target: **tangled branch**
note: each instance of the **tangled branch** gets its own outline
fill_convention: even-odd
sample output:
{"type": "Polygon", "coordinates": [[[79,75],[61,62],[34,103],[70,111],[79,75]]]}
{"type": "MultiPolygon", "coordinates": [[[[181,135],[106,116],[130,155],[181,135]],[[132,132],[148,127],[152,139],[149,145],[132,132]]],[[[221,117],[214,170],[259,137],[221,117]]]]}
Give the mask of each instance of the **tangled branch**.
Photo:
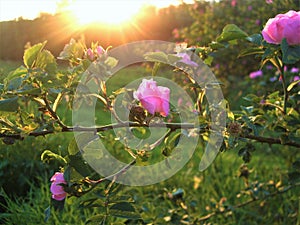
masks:
{"type": "Polygon", "coordinates": [[[234,206],[229,207],[222,211],[215,211],[211,213],[197,219],[196,219],[195,223],[208,220],[209,219],[214,216],[223,214],[234,211],[235,209],[240,208],[241,208],[250,204],[258,201],[262,201],[275,196],[285,193],[290,190],[299,186],[300,186],[300,183],[295,183],[297,184],[290,185],[286,187],[282,190],[278,190],[268,195],[267,195],[263,198],[254,198],[242,203],[238,204],[234,206]]]}

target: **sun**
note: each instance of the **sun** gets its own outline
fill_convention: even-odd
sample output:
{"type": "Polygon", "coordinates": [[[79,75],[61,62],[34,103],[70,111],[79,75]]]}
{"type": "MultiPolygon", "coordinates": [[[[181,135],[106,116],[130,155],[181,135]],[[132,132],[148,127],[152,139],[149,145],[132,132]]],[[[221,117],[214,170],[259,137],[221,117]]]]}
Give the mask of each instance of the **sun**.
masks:
{"type": "Polygon", "coordinates": [[[119,25],[127,22],[132,19],[134,15],[138,13],[142,6],[141,2],[135,0],[127,1],[117,0],[111,1],[113,0],[89,1],[77,1],[79,0],[73,2],[68,8],[74,15],[79,25],[86,25],[92,23],[101,23],[109,25],[119,25]]]}

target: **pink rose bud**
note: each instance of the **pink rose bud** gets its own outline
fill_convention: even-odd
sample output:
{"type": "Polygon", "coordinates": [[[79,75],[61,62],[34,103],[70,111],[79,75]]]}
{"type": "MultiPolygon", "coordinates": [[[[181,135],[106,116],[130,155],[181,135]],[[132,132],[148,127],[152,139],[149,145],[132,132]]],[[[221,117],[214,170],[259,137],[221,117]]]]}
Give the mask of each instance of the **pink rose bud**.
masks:
{"type": "Polygon", "coordinates": [[[157,85],[156,81],[153,81],[153,79],[147,80],[148,79],[143,79],[137,90],[133,94],[134,98],[140,101],[143,107],[149,112],[154,115],[156,111],[157,112],[161,115],[165,117],[169,114],[170,89],[166,87],[158,86],[157,85]]]}
{"type": "Polygon", "coordinates": [[[58,201],[64,200],[67,194],[64,190],[62,185],[61,187],[61,184],[66,184],[63,173],[56,172],[52,177],[50,180],[52,183],[50,187],[50,191],[52,192],[52,198],[58,201]]]}
{"type": "Polygon", "coordinates": [[[295,10],[290,10],[290,11],[284,14],[279,14],[274,18],[269,19],[266,24],[262,32],[263,38],[264,38],[266,42],[274,44],[280,44],[285,37],[286,39],[288,44],[291,45],[295,45],[300,44],[300,10],[299,12],[293,11],[295,10]]]}
{"type": "Polygon", "coordinates": [[[96,50],[99,57],[103,55],[105,52],[104,48],[102,46],[98,46],[96,50]]]}
{"type": "Polygon", "coordinates": [[[90,60],[94,60],[94,56],[93,52],[91,48],[88,48],[86,52],[87,58],[90,60]]]}
{"type": "Polygon", "coordinates": [[[256,77],[261,77],[263,74],[264,73],[260,70],[252,72],[249,74],[249,76],[252,80],[253,79],[258,78],[256,77]]]}

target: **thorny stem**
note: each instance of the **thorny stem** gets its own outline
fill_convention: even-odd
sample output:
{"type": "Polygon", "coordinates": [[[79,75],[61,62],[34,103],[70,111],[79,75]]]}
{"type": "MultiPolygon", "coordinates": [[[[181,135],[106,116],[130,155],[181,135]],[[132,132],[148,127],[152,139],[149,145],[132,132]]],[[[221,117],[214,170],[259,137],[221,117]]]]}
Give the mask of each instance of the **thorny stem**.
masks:
{"type": "Polygon", "coordinates": [[[49,112],[51,116],[61,127],[63,129],[67,128],[68,127],[64,124],[63,123],[58,116],[56,112],[52,109],[48,100],[46,96],[44,96],[43,99],[45,103],[46,108],[49,112]]]}
{"type": "Polygon", "coordinates": [[[280,71],[280,75],[282,79],[283,90],[284,94],[283,112],[285,114],[286,114],[287,102],[288,98],[288,94],[286,82],[285,77],[284,71],[284,67],[282,64],[282,67],[280,71]]]}
{"type": "MultiPolygon", "coordinates": [[[[164,128],[168,128],[172,130],[183,129],[196,129],[198,128],[200,132],[205,130],[209,131],[209,127],[201,128],[197,127],[195,124],[191,123],[154,123],[149,125],[140,123],[127,121],[127,122],[116,123],[97,127],[82,127],[80,126],[68,127],[62,124],[61,132],[101,132],[119,128],[130,127],[149,127],[164,128]]],[[[267,137],[257,136],[249,134],[241,134],[240,137],[252,140],[255,140],[262,143],[275,144],[282,144],[286,145],[300,148],[300,144],[296,142],[289,141],[282,143],[282,140],[278,138],[267,137]]],[[[27,135],[36,137],[39,136],[44,136],[48,134],[52,134],[56,132],[53,130],[46,130],[44,131],[32,132],[27,135]]],[[[0,138],[8,138],[22,140],[25,138],[19,134],[12,134],[0,133],[0,138]]]]}
{"type": "Polygon", "coordinates": [[[134,160],[115,173],[106,177],[102,178],[98,180],[92,180],[87,177],[84,181],[91,184],[92,186],[91,188],[81,193],[81,194],[85,194],[91,191],[92,190],[99,184],[105,180],[111,180],[112,178],[112,182],[116,182],[115,181],[120,175],[124,173],[129,169],[136,163],[136,159],[134,159],[134,160]]]}

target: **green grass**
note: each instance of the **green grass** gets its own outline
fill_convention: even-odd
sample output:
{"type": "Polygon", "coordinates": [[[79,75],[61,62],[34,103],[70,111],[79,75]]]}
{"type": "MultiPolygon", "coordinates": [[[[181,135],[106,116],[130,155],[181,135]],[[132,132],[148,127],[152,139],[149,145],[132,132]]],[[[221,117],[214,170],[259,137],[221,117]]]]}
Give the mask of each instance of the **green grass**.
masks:
{"type": "MultiPolygon", "coordinates": [[[[179,224],[181,219],[187,215],[192,218],[199,218],[223,207],[231,207],[242,203],[252,198],[240,192],[247,189],[244,178],[239,176],[239,170],[243,162],[234,149],[220,153],[211,166],[202,173],[197,169],[203,152],[199,147],[194,154],[192,158],[176,175],[160,183],[141,187],[122,186],[118,195],[130,195],[146,224],[179,224]],[[176,191],[182,191],[183,195],[176,195],[176,191]]],[[[40,155],[45,148],[64,155],[66,155],[68,143],[74,135],[70,133],[60,133],[37,138],[27,138],[23,141],[18,141],[13,145],[0,144],[0,160],[1,188],[0,195],[4,197],[6,204],[4,212],[0,216],[0,221],[4,224],[44,224],[44,211],[50,203],[51,195],[49,188],[51,175],[59,169],[58,165],[52,162],[48,165],[40,163],[40,155]],[[14,185],[14,180],[16,184],[24,183],[24,187],[14,185]],[[19,188],[23,189],[21,193],[17,193],[19,188]]],[[[219,214],[200,224],[299,224],[300,220],[300,189],[293,189],[285,193],[260,201],[255,202],[244,207],[234,209],[231,213],[219,214]]],[[[296,149],[257,144],[251,161],[248,165],[250,173],[248,181],[249,186],[259,184],[266,187],[269,182],[279,183],[277,182],[287,183],[287,173],[293,160],[300,156],[296,149]]],[[[100,208],[87,209],[81,208],[79,204],[82,199],[93,197],[92,193],[80,198],[73,197],[67,198],[64,210],[60,213],[52,211],[48,224],[84,224],[91,216],[96,215],[102,211],[100,208]]],[[[151,72],[140,67],[132,66],[116,73],[108,82],[108,92],[111,93],[131,81],[151,74],[151,72]]],[[[71,111],[63,106],[57,111],[66,124],[71,125],[71,111]]],[[[0,71],[9,71],[9,68],[15,68],[17,64],[10,62],[0,62],[0,71]]],[[[110,121],[110,113],[99,112],[99,118],[104,121],[110,121]]],[[[124,224],[126,219],[116,219],[112,218],[109,224],[124,224]]],[[[168,71],[161,70],[159,75],[171,76],[168,71]]],[[[99,191],[103,188],[105,183],[99,184],[99,191]]],[[[128,224],[135,224],[135,221],[127,221],[128,224]]],[[[261,196],[264,190],[256,193],[261,196]]]]}
{"type": "MultiPolygon", "coordinates": [[[[225,152],[220,154],[214,163],[205,171],[200,173],[197,168],[199,160],[199,153],[195,155],[191,161],[177,174],[169,179],[161,183],[143,187],[137,187],[123,186],[119,194],[127,195],[131,195],[135,201],[136,208],[142,213],[143,219],[147,222],[157,224],[167,224],[165,220],[167,220],[169,216],[174,223],[170,222],[169,224],[176,224],[176,217],[186,214],[195,217],[199,217],[208,214],[212,210],[216,209],[221,199],[225,200],[224,205],[232,205],[239,204],[247,199],[242,196],[238,198],[236,197],[245,186],[243,179],[238,177],[239,168],[242,162],[240,158],[234,153],[225,152]],[[170,194],[179,189],[183,190],[183,198],[175,199],[170,198],[170,194]],[[181,202],[188,208],[184,210],[179,206],[181,202]],[[194,184],[200,180],[199,185],[194,184]]],[[[234,210],[233,214],[215,216],[209,222],[216,224],[296,224],[297,218],[300,191],[294,190],[262,202],[259,201],[243,208],[234,210]]],[[[26,198],[19,199],[14,201],[7,197],[5,193],[2,193],[8,202],[8,211],[0,216],[6,220],[8,224],[43,224],[44,218],[44,211],[49,204],[50,199],[49,182],[44,179],[39,182],[39,186],[32,186],[26,198]]],[[[66,200],[66,207],[62,213],[52,211],[49,224],[82,224],[91,216],[102,211],[96,208],[92,210],[87,209],[85,210],[79,207],[79,199],[72,197],[66,200]]],[[[283,159],[276,158],[276,155],[269,154],[269,159],[265,160],[263,165],[258,165],[261,161],[262,153],[258,153],[253,158],[253,162],[248,166],[251,168],[259,166],[259,170],[250,175],[249,182],[254,181],[261,176],[266,180],[272,179],[277,183],[281,178],[281,174],[276,170],[282,170],[287,169],[282,165],[283,159]],[[278,166],[272,167],[273,162],[278,162],[278,166]],[[261,172],[266,170],[269,171],[265,174],[261,172]]],[[[124,220],[112,220],[113,224],[117,221],[124,222],[124,220]]],[[[82,198],[84,199],[92,196],[90,195],[82,198]]]]}

